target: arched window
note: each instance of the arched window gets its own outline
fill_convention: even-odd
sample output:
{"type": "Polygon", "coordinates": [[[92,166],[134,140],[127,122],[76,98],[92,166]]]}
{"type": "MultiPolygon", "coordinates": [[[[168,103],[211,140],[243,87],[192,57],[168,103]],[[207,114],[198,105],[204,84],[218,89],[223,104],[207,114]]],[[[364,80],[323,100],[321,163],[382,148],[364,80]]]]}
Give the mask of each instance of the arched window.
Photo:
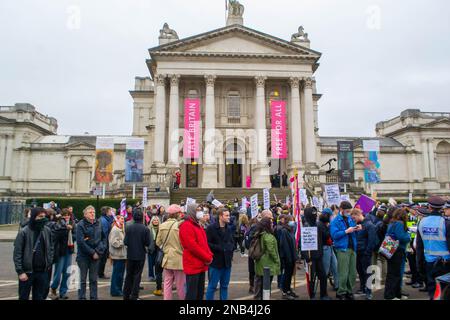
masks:
{"type": "Polygon", "coordinates": [[[228,123],[240,123],[241,112],[240,99],[240,95],[238,91],[229,91],[227,99],[227,111],[228,123]]]}
{"type": "Polygon", "coordinates": [[[437,177],[439,182],[444,184],[448,182],[450,182],[450,143],[446,142],[447,141],[443,141],[438,144],[436,149],[437,163],[437,177]]]}

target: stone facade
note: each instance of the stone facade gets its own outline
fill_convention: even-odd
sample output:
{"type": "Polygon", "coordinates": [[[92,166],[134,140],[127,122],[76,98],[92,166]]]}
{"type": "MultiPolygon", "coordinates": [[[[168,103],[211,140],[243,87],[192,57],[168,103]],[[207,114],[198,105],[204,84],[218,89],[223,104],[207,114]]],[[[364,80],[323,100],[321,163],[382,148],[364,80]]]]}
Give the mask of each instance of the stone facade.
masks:
{"type": "MultiPolygon", "coordinates": [[[[226,27],[180,40],[177,33],[166,24],[160,32],[159,46],[149,49],[150,59],[146,60],[150,77],[136,77],[134,90],[130,91],[133,102],[133,136],[145,138],[144,185],[169,185],[168,178],[178,168],[182,173],[182,187],[216,188],[245,187],[247,175],[251,177],[253,188],[270,187],[270,174],[286,172],[291,175],[295,169],[299,170],[311,187],[316,188],[325,183],[335,183],[336,176],[326,174],[322,165],[332,158],[336,158],[337,140],[351,140],[355,142],[355,183],[348,186],[361,191],[376,191],[381,195],[404,195],[413,192],[416,196],[433,193],[448,194],[450,186],[450,113],[433,113],[412,109],[405,110],[399,117],[376,124],[376,137],[319,137],[318,110],[321,96],[317,91],[314,75],[322,53],[310,49],[310,40],[301,26],[289,42],[245,27],[238,6],[235,11],[238,15],[229,20],[226,27]],[[200,99],[202,140],[199,159],[183,160],[184,99],[194,97],[200,99]],[[284,99],[287,104],[287,124],[288,158],[284,160],[271,160],[270,103],[273,99],[284,99]],[[362,143],[364,139],[380,139],[381,183],[373,186],[364,185],[362,143]]],[[[0,195],[5,197],[16,196],[62,195],[80,196],[87,195],[95,184],[92,179],[95,160],[95,136],[58,136],[56,119],[39,114],[32,105],[17,104],[11,107],[0,107],[0,195]]],[[[110,194],[119,196],[124,189],[125,136],[115,136],[114,181],[108,188],[110,194]]]]}

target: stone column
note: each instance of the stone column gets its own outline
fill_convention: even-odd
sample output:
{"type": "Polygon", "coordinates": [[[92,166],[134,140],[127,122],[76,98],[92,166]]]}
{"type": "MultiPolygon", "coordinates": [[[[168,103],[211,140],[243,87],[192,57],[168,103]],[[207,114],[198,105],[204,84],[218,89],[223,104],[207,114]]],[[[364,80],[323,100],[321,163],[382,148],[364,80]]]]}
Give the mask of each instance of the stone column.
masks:
{"type": "Polygon", "coordinates": [[[6,161],[5,163],[6,157],[6,149],[5,151],[6,143],[5,137],[4,135],[0,135],[0,176],[5,176],[5,171],[6,161]]]}
{"type": "Polygon", "coordinates": [[[256,138],[256,143],[255,147],[256,153],[256,164],[254,168],[252,183],[252,187],[257,188],[270,188],[270,182],[269,169],[267,155],[267,138],[266,115],[265,90],[265,83],[266,77],[259,76],[255,78],[256,86],[256,101],[254,115],[256,138]]]}
{"type": "Polygon", "coordinates": [[[14,136],[12,135],[7,135],[6,138],[6,143],[7,147],[6,154],[6,159],[4,176],[12,177],[12,167],[14,147],[14,136]]]}
{"type": "Polygon", "coordinates": [[[304,78],[304,87],[303,94],[304,92],[305,110],[305,136],[305,146],[306,164],[310,166],[316,166],[316,144],[314,124],[314,117],[313,96],[313,92],[312,88],[313,84],[312,78],[304,78]]]}
{"type": "Polygon", "coordinates": [[[204,161],[203,166],[203,177],[201,187],[204,188],[217,188],[217,161],[215,155],[215,92],[214,88],[216,76],[214,75],[205,75],[206,90],[205,113],[205,127],[203,155],[204,161]]]}
{"type": "Polygon", "coordinates": [[[164,162],[165,156],[165,135],[166,113],[166,98],[165,81],[166,75],[158,74],[155,78],[155,92],[156,94],[154,108],[155,119],[154,140],[154,158],[153,165],[157,167],[162,167],[166,164],[164,162]]]}
{"type": "Polygon", "coordinates": [[[429,164],[430,168],[430,177],[432,178],[436,178],[436,171],[435,156],[433,144],[433,139],[429,138],[431,139],[427,139],[428,147],[429,164]]]}
{"type": "Polygon", "coordinates": [[[289,79],[289,81],[291,88],[291,126],[289,130],[290,135],[289,138],[292,149],[290,150],[292,162],[290,167],[293,169],[299,169],[301,164],[302,158],[302,151],[301,110],[300,98],[299,85],[300,79],[295,77],[289,79]]]}
{"type": "Polygon", "coordinates": [[[169,112],[169,135],[168,137],[169,141],[168,145],[169,149],[168,150],[169,166],[173,168],[179,168],[179,81],[180,75],[171,75],[170,78],[170,89],[169,112]]]}
{"type": "Polygon", "coordinates": [[[428,146],[427,141],[424,139],[422,142],[422,151],[424,170],[424,174],[423,176],[425,179],[430,177],[429,163],[428,146]]]}

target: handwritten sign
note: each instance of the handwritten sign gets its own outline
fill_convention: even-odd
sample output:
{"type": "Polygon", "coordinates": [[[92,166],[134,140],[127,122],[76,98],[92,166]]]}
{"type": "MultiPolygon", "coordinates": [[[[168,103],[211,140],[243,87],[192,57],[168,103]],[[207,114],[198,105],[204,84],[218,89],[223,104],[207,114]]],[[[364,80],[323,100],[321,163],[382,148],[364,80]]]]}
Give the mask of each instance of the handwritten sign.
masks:
{"type": "Polygon", "coordinates": [[[186,201],[186,205],[193,204],[197,203],[196,202],[196,200],[192,198],[190,198],[188,197],[186,201]]]}
{"type": "Polygon", "coordinates": [[[317,227],[303,227],[301,230],[301,250],[304,251],[314,251],[318,250],[318,236],[317,227]]]}
{"type": "Polygon", "coordinates": [[[263,190],[263,196],[264,206],[264,210],[270,209],[270,197],[269,188],[268,190],[267,188],[263,190]]]}
{"type": "Polygon", "coordinates": [[[258,195],[256,194],[252,196],[250,200],[251,206],[251,210],[252,218],[256,217],[258,214],[258,195]]]}
{"type": "Polygon", "coordinates": [[[216,199],[215,198],[212,202],[212,204],[218,208],[224,205],[219,201],[216,199]]]}
{"type": "Polygon", "coordinates": [[[325,185],[325,192],[327,200],[328,205],[332,206],[333,204],[338,205],[341,203],[340,194],[339,185],[335,184],[336,185],[325,185]]]}

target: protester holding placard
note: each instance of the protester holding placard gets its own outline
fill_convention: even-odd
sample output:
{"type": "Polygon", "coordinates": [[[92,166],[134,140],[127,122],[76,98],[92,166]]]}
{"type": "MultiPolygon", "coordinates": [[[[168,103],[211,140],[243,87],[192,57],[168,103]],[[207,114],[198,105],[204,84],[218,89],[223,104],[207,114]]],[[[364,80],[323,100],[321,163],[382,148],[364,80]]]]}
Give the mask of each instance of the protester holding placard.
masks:
{"type": "MultiPolygon", "coordinates": [[[[310,228],[317,228],[317,239],[316,237],[317,245],[317,250],[305,251],[302,250],[302,255],[306,260],[306,261],[311,263],[311,279],[317,274],[320,282],[320,300],[330,300],[327,291],[327,276],[324,270],[322,261],[323,253],[323,228],[318,228],[317,221],[317,209],[314,207],[310,207],[304,209],[304,216],[305,222],[303,227],[310,228]]],[[[310,291],[311,293],[311,298],[314,299],[315,295],[314,288],[311,287],[310,291]]],[[[313,285],[313,282],[310,282],[310,285],[313,285]]]]}
{"type": "Polygon", "coordinates": [[[333,277],[335,292],[338,288],[339,279],[337,269],[337,259],[335,254],[333,245],[333,241],[331,237],[330,228],[331,217],[333,213],[330,208],[325,208],[319,216],[319,220],[317,224],[319,229],[321,229],[322,237],[322,243],[323,253],[322,262],[324,267],[324,271],[327,276],[330,271],[333,277]]]}

